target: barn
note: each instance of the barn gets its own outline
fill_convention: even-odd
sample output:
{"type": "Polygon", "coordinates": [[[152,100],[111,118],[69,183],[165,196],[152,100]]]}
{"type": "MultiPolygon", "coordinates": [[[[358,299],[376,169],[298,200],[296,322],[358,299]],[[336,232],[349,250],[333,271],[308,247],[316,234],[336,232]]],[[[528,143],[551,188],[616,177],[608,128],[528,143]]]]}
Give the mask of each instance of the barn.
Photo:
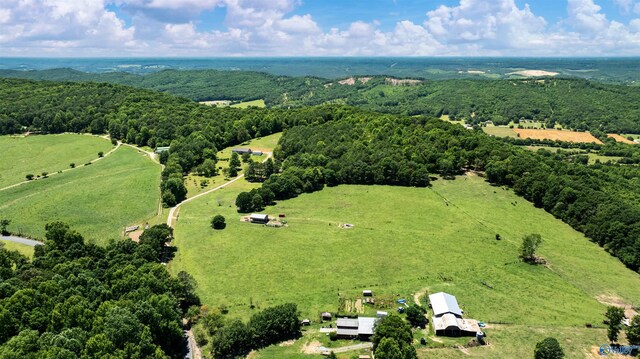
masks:
{"type": "Polygon", "coordinates": [[[252,152],[252,150],[248,148],[233,148],[232,151],[233,153],[244,154],[246,153],[251,154],[252,152]]]}
{"type": "Polygon", "coordinates": [[[250,217],[250,222],[252,223],[265,224],[269,222],[269,218],[267,214],[251,214],[250,217]]]}
{"type": "Polygon", "coordinates": [[[442,292],[429,295],[430,302],[433,312],[432,322],[436,335],[456,337],[463,336],[475,336],[480,330],[477,320],[471,319],[466,319],[462,318],[463,311],[459,307],[457,300],[455,296],[442,292]]]}
{"type": "Polygon", "coordinates": [[[358,338],[364,340],[369,339],[374,333],[374,329],[378,318],[370,317],[359,317],[354,319],[350,318],[338,318],[336,325],[337,330],[336,333],[340,338],[358,338]]]}

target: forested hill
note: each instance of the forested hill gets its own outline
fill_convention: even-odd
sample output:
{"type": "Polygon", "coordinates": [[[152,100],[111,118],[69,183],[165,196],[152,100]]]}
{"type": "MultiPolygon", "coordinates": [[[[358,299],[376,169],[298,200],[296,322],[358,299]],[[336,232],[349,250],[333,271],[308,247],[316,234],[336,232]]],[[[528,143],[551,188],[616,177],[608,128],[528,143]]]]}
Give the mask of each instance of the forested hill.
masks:
{"type": "Polygon", "coordinates": [[[356,77],[344,82],[310,77],[287,77],[255,72],[204,70],[181,71],[168,70],[146,75],[136,75],[128,73],[87,73],[66,69],[40,71],[0,71],[0,77],[26,78],[35,80],[108,82],[170,93],[197,101],[212,100],[225,100],[240,101],[264,99],[268,106],[289,108],[327,103],[345,104],[379,112],[409,115],[426,115],[438,117],[444,113],[453,118],[463,118],[472,123],[491,120],[497,124],[504,124],[522,119],[531,119],[545,122],[549,125],[556,123],[578,130],[601,130],[605,132],[628,133],[640,133],[640,108],[634,105],[640,102],[640,88],[631,86],[603,84],[586,80],[557,78],[508,80],[478,80],[464,79],[433,81],[423,80],[412,83],[393,81],[384,77],[356,77]]]}

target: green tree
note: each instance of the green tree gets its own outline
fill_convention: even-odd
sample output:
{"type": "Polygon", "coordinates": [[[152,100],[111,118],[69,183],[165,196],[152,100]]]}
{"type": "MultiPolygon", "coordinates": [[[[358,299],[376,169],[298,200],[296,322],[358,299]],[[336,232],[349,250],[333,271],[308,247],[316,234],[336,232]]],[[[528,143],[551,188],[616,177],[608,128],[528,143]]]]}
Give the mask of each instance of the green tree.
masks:
{"type": "Polygon", "coordinates": [[[34,176],[33,174],[28,174],[25,176],[26,180],[30,181],[33,180],[34,176]]]}
{"type": "Polygon", "coordinates": [[[217,173],[217,164],[215,160],[207,158],[204,161],[200,167],[201,173],[206,177],[211,177],[216,175],[217,173]]]}
{"type": "Polygon", "coordinates": [[[262,197],[260,194],[256,193],[252,198],[252,206],[254,211],[258,211],[263,209],[264,207],[264,202],[262,197]]]}
{"type": "Polygon", "coordinates": [[[609,306],[605,315],[607,322],[608,322],[607,335],[610,342],[615,342],[618,340],[618,336],[621,329],[622,323],[621,323],[625,316],[623,308],[613,306],[609,306]]]}
{"type": "Polygon", "coordinates": [[[427,322],[426,316],[425,318],[426,311],[423,307],[415,305],[409,306],[406,310],[406,318],[409,323],[414,327],[424,327],[427,322]]]}
{"type": "Polygon", "coordinates": [[[560,359],[564,358],[564,353],[559,343],[554,337],[548,337],[537,343],[534,352],[534,359],[560,359]]]}
{"type": "Polygon", "coordinates": [[[251,158],[251,154],[249,153],[243,153],[241,157],[243,163],[247,163],[252,161],[251,158]]]}
{"type": "Polygon", "coordinates": [[[231,359],[246,355],[251,351],[252,347],[251,343],[252,339],[252,335],[248,326],[236,319],[231,322],[216,332],[212,339],[212,345],[214,356],[215,358],[224,359],[231,359]]]}
{"type": "Polygon", "coordinates": [[[417,354],[412,344],[413,340],[413,335],[411,331],[411,327],[403,320],[398,316],[392,314],[382,319],[376,324],[372,340],[374,345],[374,352],[377,358],[379,354],[381,358],[391,358],[412,359],[417,358],[417,354]]]}
{"type": "MultiPolygon", "coordinates": [[[[181,178],[170,177],[165,181],[163,181],[161,185],[161,189],[163,193],[163,200],[165,200],[164,193],[170,193],[173,195],[174,203],[164,202],[168,205],[171,206],[182,201],[186,198],[187,190],[181,178]]],[[[167,199],[171,200],[171,197],[167,197],[167,199]]]]}
{"type": "Polygon", "coordinates": [[[380,342],[374,352],[376,358],[385,359],[405,359],[402,351],[396,339],[392,338],[382,338],[380,342]]]}
{"type": "Polygon", "coordinates": [[[531,263],[535,262],[536,258],[535,252],[539,247],[542,243],[542,237],[538,234],[528,234],[523,237],[522,243],[520,249],[520,257],[523,261],[531,263]]]}
{"type": "Polygon", "coordinates": [[[640,345],[640,315],[635,315],[630,324],[627,328],[627,332],[626,334],[629,344],[634,345],[640,345]]]}
{"type": "Polygon", "coordinates": [[[253,334],[253,344],[255,348],[261,348],[282,341],[298,337],[300,333],[301,324],[296,304],[288,303],[265,309],[259,313],[253,315],[250,320],[249,325],[253,334]]]}
{"type": "Polygon", "coordinates": [[[0,220],[0,234],[4,236],[8,236],[10,233],[7,228],[11,222],[11,220],[5,218],[0,220]]]}
{"type": "Polygon", "coordinates": [[[100,158],[104,156],[104,154],[101,150],[99,153],[98,151],[98,155],[100,158]]]}
{"type": "Polygon", "coordinates": [[[229,162],[229,167],[232,168],[238,168],[241,166],[241,162],[238,153],[234,152],[231,155],[229,162]]]}
{"type": "Polygon", "coordinates": [[[225,218],[224,216],[220,215],[215,215],[212,219],[211,224],[212,228],[218,230],[224,229],[226,227],[225,218]]]}
{"type": "Polygon", "coordinates": [[[250,193],[248,192],[241,192],[237,197],[235,202],[238,212],[245,213],[247,213],[253,211],[253,199],[250,193]]]}

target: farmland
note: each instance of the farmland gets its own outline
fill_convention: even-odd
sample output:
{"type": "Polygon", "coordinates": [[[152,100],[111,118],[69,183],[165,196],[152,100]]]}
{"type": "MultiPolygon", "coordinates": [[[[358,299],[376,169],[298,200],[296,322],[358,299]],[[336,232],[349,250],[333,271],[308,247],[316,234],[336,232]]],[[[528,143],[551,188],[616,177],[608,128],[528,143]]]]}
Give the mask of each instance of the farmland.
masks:
{"type": "MultiPolygon", "coordinates": [[[[337,311],[340,298],[355,298],[364,287],[382,295],[407,297],[424,287],[431,292],[445,290],[457,296],[468,316],[489,322],[506,322],[512,325],[538,327],[545,332],[568,340],[573,336],[571,328],[583,327],[585,323],[600,323],[605,307],[595,299],[600,295],[614,296],[628,303],[640,295],[640,278],[579,233],[505,189],[489,186],[480,177],[466,176],[453,181],[436,181],[431,189],[376,186],[339,186],[278,203],[264,211],[271,214],[285,213],[289,227],[274,229],[240,222],[234,203],[235,195],[254,186],[243,181],[183,206],[176,229],[177,258],[169,265],[172,271],[186,270],[195,277],[204,303],[214,307],[224,303],[229,308],[231,316],[247,318],[251,313],[250,304],[262,308],[288,301],[296,302],[305,317],[316,318],[322,310],[337,311]],[[527,265],[516,260],[521,236],[532,232],[541,234],[545,241],[539,253],[550,263],[547,267],[527,265]],[[227,219],[227,229],[214,232],[208,224],[214,214],[223,214],[227,219]],[[356,227],[348,230],[337,226],[350,222],[356,227]],[[493,238],[499,232],[503,239],[499,242],[493,238]]],[[[529,335],[527,340],[506,334],[497,335],[507,342],[524,340],[522,352],[529,355],[538,336],[529,335]]],[[[585,342],[606,340],[603,331],[580,331],[585,342]]],[[[506,347],[494,348],[496,357],[510,357],[515,349],[506,347]]],[[[579,356],[584,347],[575,347],[571,357],[579,356]]]]}
{"type": "Polygon", "coordinates": [[[39,175],[45,172],[52,173],[69,168],[70,163],[80,165],[98,158],[98,152],[107,152],[113,147],[108,140],[95,136],[70,134],[54,135],[10,136],[0,136],[0,148],[2,148],[2,156],[0,156],[0,188],[24,181],[27,174],[39,175]]]}
{"type": "Polygon", "coordinates": [[[623,136],[616,134],[608,134],[607,136],[614,139],[618,142],[624,143],[627,144],[636,144],[636,143],[623,136]]]}
{"type": "Polygon", "coordinates": [[[262,108],[266,107],[265,101],[262,99],[258,100],[243,102],[231,105],[231,107],[236,108],[240,108],[257,107],[262,108]]]}
{"type": "Polygon", "coordinates": [[[540,140],[556,140],[570,142],[582,142],[587,143],[592,142],[600,144],[603,143],[588,132],[577,132],[562,130],[538,129],[514,129],[520,138],[528,138],[540,140]]]}
{"type": "Polygon", "coordinates": [[[518,138],[518,134],[513,130],[515,129],[504,126],[499,126],[489,125],[482,128],[482,130],[486,133],[493,136],[500,137],[507,137],[518,138]]]}
{"type": "Polygon", "coordinates": [[[12,220],[9,229],[13,232],[36,238],[43,238],[45,224],[57,220],[67,222],[87,239],[104,243],[111,238],[121,238],[122,227],[137,221],[142,221],[156,214],[159,204],[160,165],[152,162],[143,154],[127,146],[121,146],[114,153],[90,166],[83,166],[74,170],[5,190],[0,192],[0,211],[4,217],[12,220]]]}

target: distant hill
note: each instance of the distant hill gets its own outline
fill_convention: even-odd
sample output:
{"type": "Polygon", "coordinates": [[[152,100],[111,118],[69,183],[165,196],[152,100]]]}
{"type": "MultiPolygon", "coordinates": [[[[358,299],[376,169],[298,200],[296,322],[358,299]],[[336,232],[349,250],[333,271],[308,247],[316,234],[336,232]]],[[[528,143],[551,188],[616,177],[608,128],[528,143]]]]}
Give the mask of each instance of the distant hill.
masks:
{"type": "Polygon", "coordinates": [[[32,79],[36,80],[114,83],[169,93],[198,101],[219,100],[246,101],[264,99],[268,107],[296,107],[329,103],[347,104],[378,112],[412,115],[449,116],[453,119],[464,119],[469,123],[492,121],[497,124],[506,124],[523,119],[529,119],[544,122],[550,127],[557,123],[576,130],[596,130],[619,133],[640,133],[640,110],[634,104],[640,102],[640,88],[634,86],[605,84],[580,79],[541,77],[501,80],[475,79],[435,80],[412,79],[406,81],[379,76],[367,77],[354,77],[336,81],[314,77],[287,77],[258,72],[206,70],[166,70],[145,75],[139,75],[123,72],[101,73],[86,73],[69,69],[56,69],[40,71],[24,71],[0,70],[0,77],[32,79]]]}

